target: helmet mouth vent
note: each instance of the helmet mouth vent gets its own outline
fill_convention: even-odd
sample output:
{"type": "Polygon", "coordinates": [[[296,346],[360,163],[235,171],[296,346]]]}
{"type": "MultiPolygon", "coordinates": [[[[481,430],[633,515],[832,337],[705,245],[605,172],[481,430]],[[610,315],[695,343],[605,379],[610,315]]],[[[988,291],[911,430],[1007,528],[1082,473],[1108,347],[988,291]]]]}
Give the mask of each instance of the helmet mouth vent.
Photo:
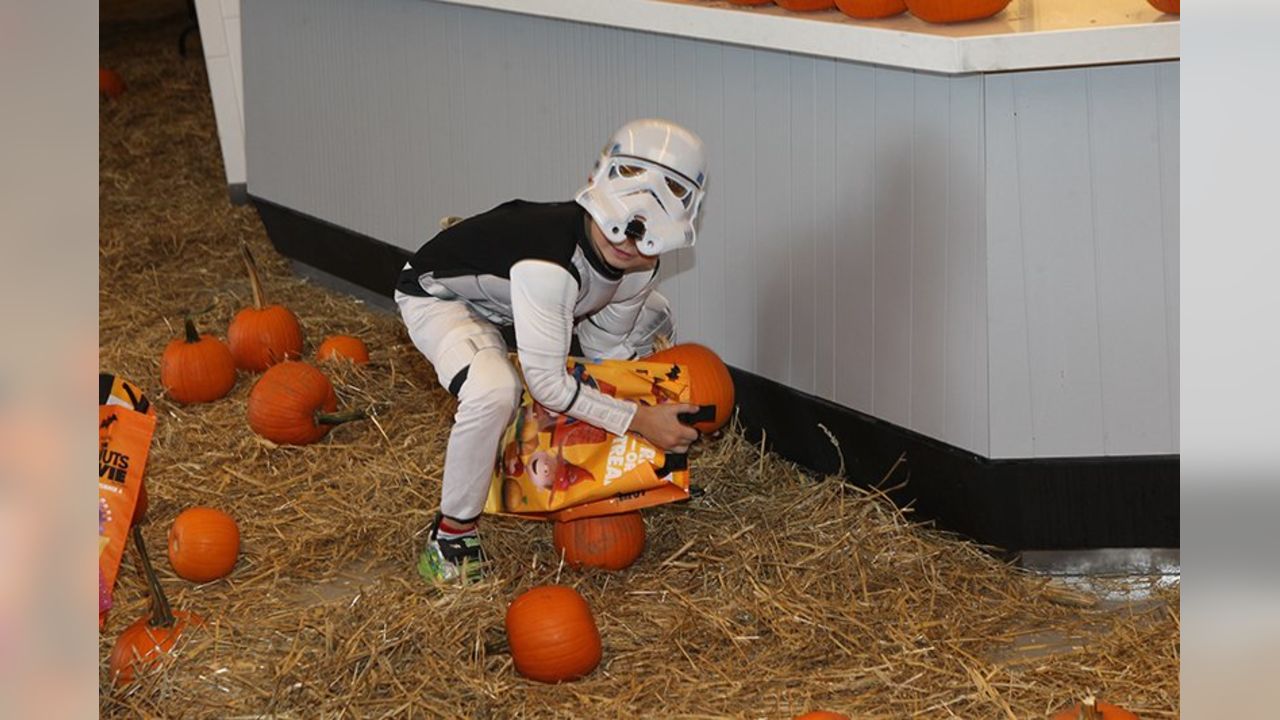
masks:
{"type": "Polygon", "coordinates": [[[637,241],[642,240],[646,231],[646,227],[643,220],[639,218],[635,218],[628,223],[625,232],[625,236],[630,239],[637,241]]]}

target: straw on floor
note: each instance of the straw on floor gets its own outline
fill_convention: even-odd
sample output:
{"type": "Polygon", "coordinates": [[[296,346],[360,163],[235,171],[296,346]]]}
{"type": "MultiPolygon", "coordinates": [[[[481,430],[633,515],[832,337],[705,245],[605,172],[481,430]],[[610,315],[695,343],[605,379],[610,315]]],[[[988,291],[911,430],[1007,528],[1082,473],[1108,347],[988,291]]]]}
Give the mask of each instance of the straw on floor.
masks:
{"type": "MultiPolygon", "coordinates": [[[[859,718],[1036,718],[1092,692],[1149,718],[1178,716],[1178,591],[1156,589],[1153,601],[1135,605],[1095,603],[1004,565],[970,543],[917,525],[878,494],[806,474],[732,432],[702,447],[692,465],[703,499],[646,512],[649,543],[642,560],[624,573],[582,572],[560,567],[545,523],[487,519],[482,530],[496,570],[480,585],[443,591],[422,584],[413,565],[438,498],[443,447],[454,406],[394,317],[294,277],[270,245],[254,211],[228,205],[204,65],[175,55],[178,22],[115,25],[103,37],[103,64],[121,71],[130,89],[123,97],[101,103],[100,366],[148,388],[158,405],[159,423],[146,475],[152,505],[145,535],[174,606],[203,614],[209,624],[188,637],[175,658],[126,689],[100,683],[103,717],[384,717],[785,718],[821,707],[859,718]],[[339,427],[323,442],[307,448],[276,448],[250,432],[244,403],[254,378],[243,374],[228,399],[186,408],[164,399],[159,386],[159,353],[190,311],[204,330],[222,336],[232,315],[251,300],[236,248],[249,242],[261,265],[269,300],[285,304],[301,317],[310,353],[328,333],[359,334],[373,351],[370,366],[325,365],[345,404],[370,409],[372,419],[339,427]],[[556,687],[530,682],[514,673],[502,626],[506,604],[522,590],[548,581],[573,585],[591,602],[603,637],[604,661],[590,678],[556,687]],[[173,575],[164,556],[166,530],[180,510],[193,505],[219,506],[239,520],[243,553],[231,577],[198,587],[173,575]]],[[[126,554],[108,625],[99,640],[102,667],[118,630],[147,611],[148,597],[131,548],[126,554]]]]}

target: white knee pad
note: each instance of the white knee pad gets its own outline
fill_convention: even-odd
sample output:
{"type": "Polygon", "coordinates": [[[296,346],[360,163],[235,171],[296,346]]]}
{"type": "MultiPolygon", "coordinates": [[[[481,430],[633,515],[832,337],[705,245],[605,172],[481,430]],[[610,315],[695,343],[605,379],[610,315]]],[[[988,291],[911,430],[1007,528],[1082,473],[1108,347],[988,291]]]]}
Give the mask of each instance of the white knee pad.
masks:
{"type": "Polygon", "coordinates": [[[446,301],[428,297],[409,296],[398,291],[395,296],[408,332],[415,345],[433,365],[441,385],[456,396],[465,377],[460,374],[469,368],[476,356],[483,351],[498,351],[505,363],[506,345],[498,328],[475,314],[466,304],[459,301],[446,301]]]}
{"type": "Polygon", "coordinates": [[[485,348],[474,354],[466,371],[465,379],[458,390],[459,403],[457,419],[460,423],[464,418],[499,423],[504,429],[520,402],[523,389],[520,376],[508,358],[505,349],[485,348]]]}

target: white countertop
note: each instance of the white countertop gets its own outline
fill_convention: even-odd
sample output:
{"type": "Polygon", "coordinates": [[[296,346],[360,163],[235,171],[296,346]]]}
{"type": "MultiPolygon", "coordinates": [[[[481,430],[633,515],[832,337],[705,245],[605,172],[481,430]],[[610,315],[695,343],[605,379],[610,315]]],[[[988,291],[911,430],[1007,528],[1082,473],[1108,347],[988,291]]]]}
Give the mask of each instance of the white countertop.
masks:
{"type": "Polygon", "coordinates": [[[950,25],[932,25],[907,14],[881,20],[854,20],[834,10],[812,13],[791,13],[773,5],[749,7],[731,5],[723,0],[437,0],[448,3],[579,22],[949,74],[1002,71],[1176,59],[1180,58],[1179,17],[1161,14],[1143,0],[1013,0],[1004,11],[986,20],[950,25]]]}

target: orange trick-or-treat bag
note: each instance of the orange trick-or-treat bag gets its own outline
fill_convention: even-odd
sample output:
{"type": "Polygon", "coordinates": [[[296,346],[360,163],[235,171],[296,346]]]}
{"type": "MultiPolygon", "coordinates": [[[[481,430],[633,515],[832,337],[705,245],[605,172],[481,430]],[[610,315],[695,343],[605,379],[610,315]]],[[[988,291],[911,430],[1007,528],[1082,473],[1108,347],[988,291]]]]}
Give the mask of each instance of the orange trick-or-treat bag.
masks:
{"type": "Polygon", "coordinates": [[[101,373],[99,387],[99,449],[98,511],[99,589],[99,628],[103,625],[106,613],[112,605],[111,594],[118,572],[139,494],[144,470],[156,422],[154,409],[138,387],[112,375],[101,373]]]}
{"type": "MultiPolygon", "coordinates": [[[[536,518],[562,520],[628,511],[688,498],[689,476],[684,455],[668,454],[634,433],[618,436],[573,418],[549,410],[534,402],[526,389],[520,409],[503,436],[485,511],[536,518]]],[[[570,358],[567,369],[580,383],[612,396],[651,405],[661,402],[689,402],[690,392],[686,373],[674,372],[671,363],[614,360],[594,361],[570,358]]]]}

